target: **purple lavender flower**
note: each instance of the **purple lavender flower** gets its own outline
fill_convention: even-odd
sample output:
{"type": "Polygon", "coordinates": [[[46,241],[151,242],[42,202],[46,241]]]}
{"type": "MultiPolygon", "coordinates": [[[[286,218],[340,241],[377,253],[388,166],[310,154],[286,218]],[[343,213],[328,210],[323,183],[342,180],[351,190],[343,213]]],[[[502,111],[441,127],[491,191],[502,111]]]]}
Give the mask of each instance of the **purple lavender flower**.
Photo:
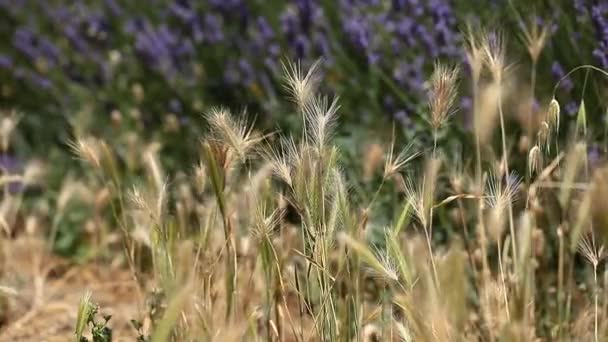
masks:
{"type": "Polygon", "coordinates": [[[183,108],[181,103],[178,99],[174,98],[170,100],[169,105],[169,110],[174,113],[181,113],[183,108]]]}
{"type": "MultiPolygon", "coordinates": [[[[0,153],[0,169],[1,173],[11,175],[17,174],[22,172],[23,166],[19,160],[15,157],[11,155],[4,153],[0,153]]],[[[21,192],[23,189],[23,183],[18,181],[8,183],[8,191],[13,194],[21,192]]]]}
{"type": "Polygon", "coordinates": [[[117,0],[104,0],[104,3],[106,7],[109,11],[111,15],[116,16],[120,16],[122,13],[123,12],[121,6],[115,1],[117,0]]]}
{"type": "Polygon", "coordinates": [[[6,55],[0,55],[0,68],[7,69],[11,69],[13,66],[13,61],[11,57],[6,55]]]}
{"type": "Polygon", "coordinates": [[[203,19],[203,31],[207,32],[205,40],[209,43],[216,43],[220,42],[224,40],[224,35],[222,25],[223,27],[222,19],[218,15],[212,14],[206,14],[203,19]]]}
{"type": "Polygon", "coordinates": [[[600,147],[596,144],[593,144],[588,148],[587,157],[590,168],[595,168],[599,166],[602,158],[602,155],[600,147]]]}
{"type": "Polygon", "coordinates": [[[573,116],[578,112],[579,107],[577,103],[573,101],[570,102],[565,105],[564,109],[565,111],[568,115],[573,116]]]}
{"type": "MultiPolygon", "coordinates": [[[[551,69],[554,77],[556,81],[558,81],[562,79],[566,74],[562,66],[559,62],[555,61],[552,65],[551,69]]],[[[559,87],[567,92],[571,92],[574,87],[574,85],[573,81],[569,78],[566,78],[562,80],[559,87]]]]}

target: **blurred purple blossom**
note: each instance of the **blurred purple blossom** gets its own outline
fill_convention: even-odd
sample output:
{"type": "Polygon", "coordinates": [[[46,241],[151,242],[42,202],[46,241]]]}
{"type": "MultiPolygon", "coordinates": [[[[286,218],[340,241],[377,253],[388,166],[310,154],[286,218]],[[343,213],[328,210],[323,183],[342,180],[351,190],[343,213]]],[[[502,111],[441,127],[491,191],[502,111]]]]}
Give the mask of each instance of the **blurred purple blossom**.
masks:
{"type": "Polygon", "coordinates": [[[13,64],[12,58],[10,56],[4,55],[0,55],[0,68],[8,69],[12,68],[13,64]]]}
{"type": "Polygon", "coordinates": [[[561,79],[567,74],[564,70],[562,65],[558,62],[554,61],[551,68],[552,73],[556,82],[561,80],[560,87],[562,89],[566,91],[566,92],[570,92],[574,89],[574,85],[573,81],[569,78],[561,79]]]}
{"type": "Polygon", "coordinates": [[[595,168],[599,166],[602,159],[602,154],[601,149],[598,144],[592,144],[588,149],[587,156],[589,165],[591,168],[595,168]]]}
{"type": "Polygon", "coordinates": [[[567,115],[573,116],[578,112],[579,106],[576,102],[572,101],[568,103],[565,105],[564,109],[567,115]]]}
{"type": "MultiPolygon", "coordinates": [[[[0,153],[0,170],[2,174],[14,175],[19,173],[23,171],[23,166],[21,162],[15,156],[4,153],[0,153]]],[[[17,193],[23,191],[23,183],[19,182],[9,182],[7,188],[10,193],[17,193]]]]}

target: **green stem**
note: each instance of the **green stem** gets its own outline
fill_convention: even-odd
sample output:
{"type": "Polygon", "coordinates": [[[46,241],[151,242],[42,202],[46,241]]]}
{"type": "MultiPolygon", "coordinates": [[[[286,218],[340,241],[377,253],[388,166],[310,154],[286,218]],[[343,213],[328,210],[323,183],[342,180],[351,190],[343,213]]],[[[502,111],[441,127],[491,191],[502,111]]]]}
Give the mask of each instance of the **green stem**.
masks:
{"type": "MultiPolygon", "coordinates": [[[[502,94],[499,94],[498,99],[498,107],[500,120],[501,132],[501,138],[503,153],[503,161],[505,169],[505,174],[506,186],[509,190],[511,181],[510,178],[510,174],[508,162],[508,153],[506,141],[506,134],[503,108],[502,103],[502,94]]],[[[514,226],[513,217],[513,213],[512,204],[510,200],[508,201],[509,223],[510,233],[511,237],[511,241],[513,248],[513,259],[515,263],[517,260],[517,247],[514,226]]]]}
{"type": "Polygon", "coordinates": [[[607,77],[608,77],[608,72],[600,68],[590,65],[582,65],[577,67],[576,67],[570,71],[559,80],[554,87],[553,92],[553,97],[554,97],[561,82],[568,78],[570,75],[579,70],[584,69],[593,70],[598,72],[602,74],[607,77]]]}

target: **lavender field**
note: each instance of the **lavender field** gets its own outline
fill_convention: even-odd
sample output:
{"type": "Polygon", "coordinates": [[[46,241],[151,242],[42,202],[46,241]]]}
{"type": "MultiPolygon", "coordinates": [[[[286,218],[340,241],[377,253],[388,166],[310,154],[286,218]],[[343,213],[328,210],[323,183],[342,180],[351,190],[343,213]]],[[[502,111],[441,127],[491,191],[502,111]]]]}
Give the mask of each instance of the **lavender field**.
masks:
{"type": "Polygon", "coordinates": [[[77,1],[0,0],[0,341],[608,341],[608,163],[608,3],[596,0],[222,0],[77,1]]]}

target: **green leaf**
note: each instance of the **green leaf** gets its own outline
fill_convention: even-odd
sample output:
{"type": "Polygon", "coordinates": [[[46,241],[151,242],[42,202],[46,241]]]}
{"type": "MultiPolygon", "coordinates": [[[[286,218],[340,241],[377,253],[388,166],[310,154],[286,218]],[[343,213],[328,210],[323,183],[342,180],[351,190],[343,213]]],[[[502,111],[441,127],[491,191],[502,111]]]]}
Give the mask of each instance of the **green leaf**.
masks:
{"type": "Polygon", "coordinates": [[[582,131],[583,136],[586,136],[587,130],[587,124],[586,111],[584,99],[582,99],[580,104],[577,116],[576,126],[576,130],[577,134],[582,131]]]}
{"type": "Polygon", "coordinates": [[[409,200],[404,205],[400,215],[396,223],[393,228],[393,236],[397,236],[409,220],[410,210],[411,209],[409,200]]]}

